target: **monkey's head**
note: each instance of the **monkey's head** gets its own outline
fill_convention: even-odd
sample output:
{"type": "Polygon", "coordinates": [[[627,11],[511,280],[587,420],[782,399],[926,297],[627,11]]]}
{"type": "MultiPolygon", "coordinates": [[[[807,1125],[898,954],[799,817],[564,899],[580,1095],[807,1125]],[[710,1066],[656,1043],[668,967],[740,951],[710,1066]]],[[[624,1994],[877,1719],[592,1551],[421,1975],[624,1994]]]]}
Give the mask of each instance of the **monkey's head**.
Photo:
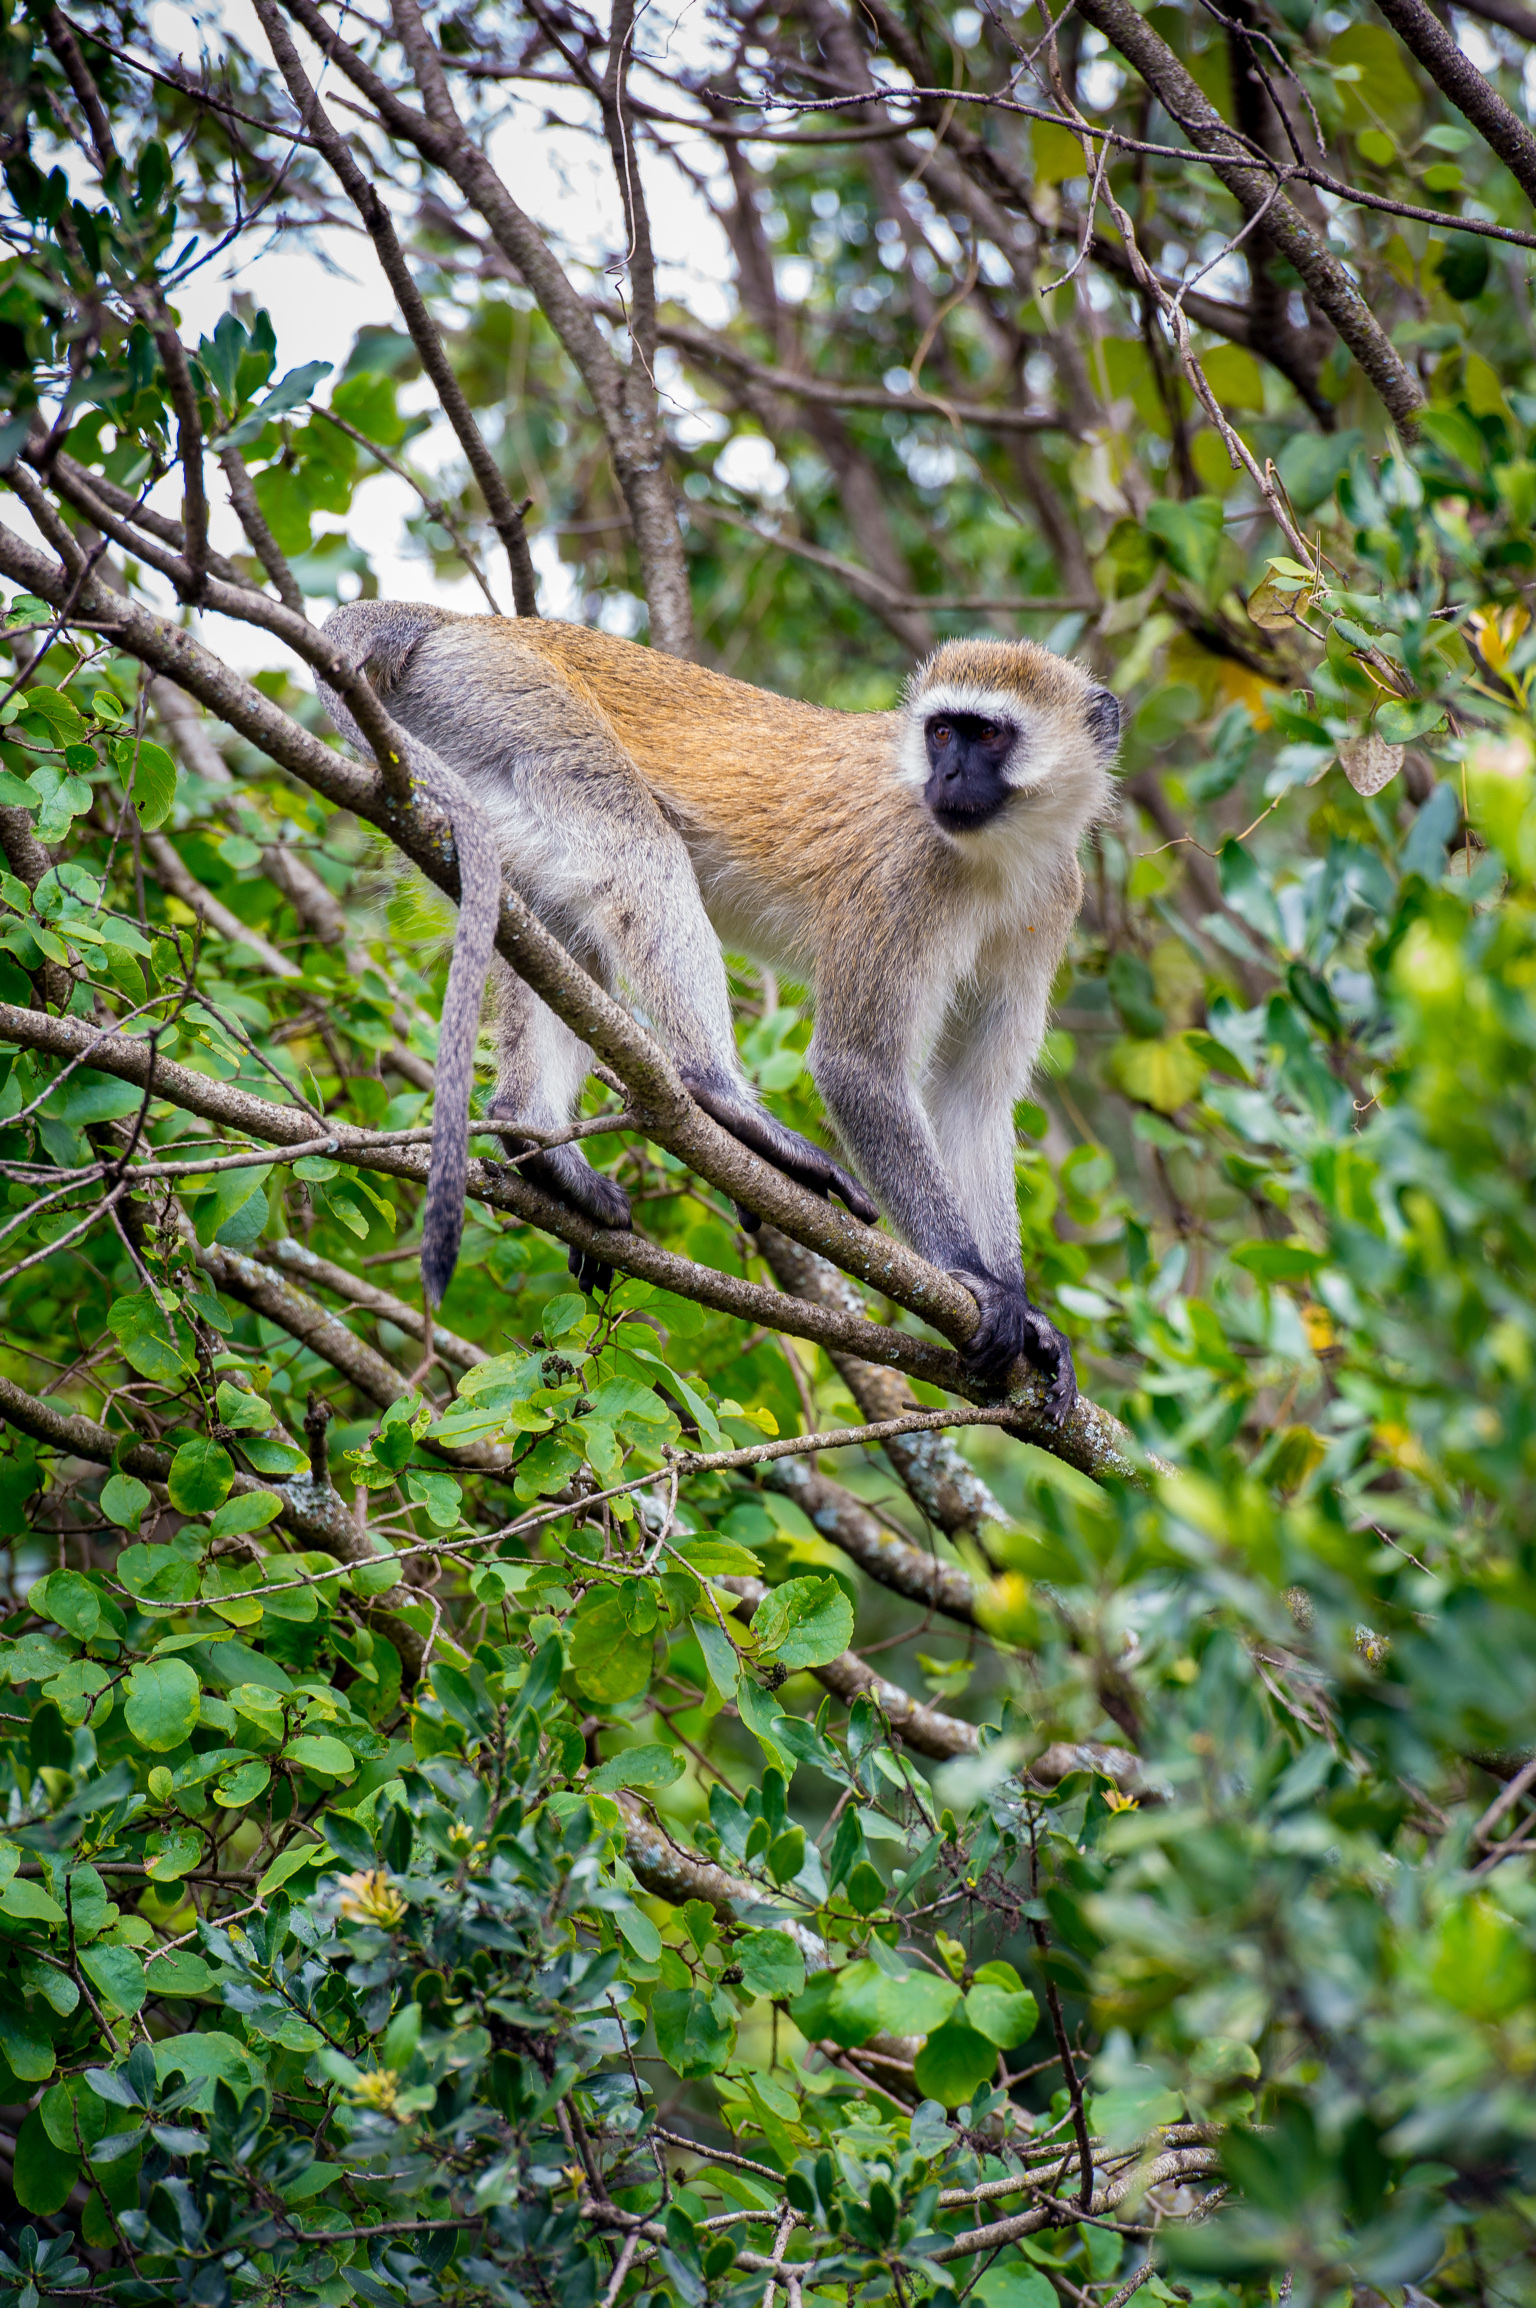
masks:
{"type": "Polygon", "coordinates": [[[919,789],[936,824],[952,837],[975,834],[1032,797],[1088,824],[1103,808],[1108,792],[1108,772],[1120,739],[1120,713],[1117,699],[1080,667],[1031,641],[974,640],[945,642],[914,674],[907,690],[900,743],[900,772],[904,783],[919,789]]]}

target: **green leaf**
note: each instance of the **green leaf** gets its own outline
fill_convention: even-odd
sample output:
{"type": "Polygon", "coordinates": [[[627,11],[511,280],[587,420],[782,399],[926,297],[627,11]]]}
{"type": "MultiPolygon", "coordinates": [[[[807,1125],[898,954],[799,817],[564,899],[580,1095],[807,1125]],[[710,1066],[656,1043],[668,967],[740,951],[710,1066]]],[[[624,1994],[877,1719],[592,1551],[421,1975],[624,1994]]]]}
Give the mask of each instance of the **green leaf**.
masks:
{"type": "Polygon", "coordinates": [[[97,1632],[102,1620],[102,1595],[95,1585],[78,1571],[54,1571],[30,1589],[27,1598],[30,1609],[40,1617],[49,1619],[83,1642],[88,1642],[97,1632]]]}
{"type": "Polygon", "coordinates": [[[210,445],[217,451],[229,448],[242,448],[256,440],[268,424],[307,401],[323,378],[330,374],[334,364],[317,360],[289,372],[271,390],[260,405],[255,407],[229,432],[216,436],[210,445]]]}
{"type": "Polygon", "coordinates": [[[730,1700],[736,1696],[740,1672],[739,1657],[728,1636],[714,1619],[702,1613],[692,1619],[691,1624],[702,1654],[709,1680],[722,1699],[730,1700]]]}
{"type": "Polygon", "coordinates": [[[513,1489],[518,1501],[529,1503],[562,1488],[582,1462],[583,1453],[552,1433],[543,1437],[519,1463],[513,1489]]]}
{"type": "Polygon", "coordinates": [[[76,2152],[82,2139],[87,2148],[94,2146],[106,2130],[106,2107],[82,2076],[78,2076],[55,2084],[44,2094],[39,2111],[46,2132],[55,2147],[67,2153],[76,2152]]]}
{"type": "Polygon", "coordinates": [[[307,1867],[325,1865],[331,1859],[327,1846],[318,1840],[312,1842],[294,1844],[277,1856],[258,1881],[256,1891],[259,1897],[268,1898],[285,1883],[307,1867]]]}
{"type": "Polygon", "coordinates": [[[243,1457],[258,1473],[281,1480],[287,1480],[306,1471],[308,1462],[306,1454],[285,1437],[268,1435],[260,1437],[247,1437],[241,1445],[243,1457]]]}
{"type": "Polygon", "coordinates": [[[242,1168],[215,1174],[211,1191],[199,1197],[196,1209],[196,1228],[198,1241],[206,1246],[223,1237],[224,1229],[248,1204],[270,1174],[270,1165],[242,1168]]]}
{"type": "Polygon", "coordinates": [[[711,1996],[697,1988],[658,1990],[652,2002],[652,2015],[658,2050],[668,2065],[685,2081],[702,2078],[720,2072],[730,2057],[734,2041],[734,2025],[717,2017],[711,1996]]]}
{"type": "Polygon", "coordinates": [[[71,1664],[74,1653],[54,1637],[41,1633],[34,1633],[23,1637],[13,1644],[0,1648],[0,1673],[17,1686],[34,1681],[43,1682],[56,1675],[71,1664]]]}
{"type": "Polygon", "coordinates": [[[654,1963],[660,1958],[662,1947],[660,1935],[654,1923],[640,1908],[627,1904],[612,1911],[616,1928],[636,1957],[643,1962],[654,1963]]]}
{"type": "Polygon", "coordinates": [[[141,1661],[130,1673],[124,1714],[127,1727],[139,1744],[153,1752],[168,1753],[188,1739],[200,1716],[200,1692],[198,1676],[183,1659],[172,1657],[141,1661]]]}
{"type": "MultiPolygon", "coordinates": [[[[653,1655],[652,1631],[658,1619],[654,1603],[649,1603],[649,1619],[637,1609],[622,1587],[606,1586],[590,1592],[578,1607],[573,1624],[571,1651],[572,1671],[581,1690],[595,1700],[612,1703],[638,1697],[650,1683],[653,1655]],[[643,1624],[632,1623],[639,1616],[643,1624]]],[[[625,1587],[637,1587],[639,1582],[627,1581],[625,1587]]]]}
{"type": "Polygon", "coordinates": [[[277,1494],[264,1489],[245,1492],[229,1498],[211,1518],[208,1534],[210,1539],[252,1532],[267,1527],[282,1510],[283,1502],[277,1494]]]}
{"type": "Polygon", "coordinates": [[[141,2008],[147,1994],[144,1963],[131,1947],[99,1943],[81,1951],[80,1958],[81,1967],[106,2001],[119,2012],[130,2016],[141,2008]]]}
{"type": "Polygon", "coordinates": [[[1003,2049],[1011,2049],[1027,2041],[1036,2028],[1039,2016],[1036,1998],[1027,1990],[1012,1991],[1002,1986],[978,1982],[972,1986],[965,2000],[965,2016],[970,2026],[994,2045],[1003,2049]]]}
{"type": "Polygon", "coordinates": [[[839,1581],[829,1575],[794,1579],[772,1590],[755,1612],[752,1625],[762,1656],[792,1671],[826,1664],[847,1649],[854,1631],[854,1611],[839,1581]]]}
{"type": "Polygon", "coordinates": [[[117,1578],[130,1594],[158,1609],[170,1609],[191,1600],[198,1592],[199,1575],[198,1564],[172,1546],[161,1544],[138,1544],[122,1550],[116,1565],[117,1578]]]}
{"type": "Polygon", "coordinates": [[[1326,1254],[1301,1244],[1257,1240],[1239,1245],[1228,1253],[1231,1262],[1267,1282],[1285,1282],[1309,1278],[1327,1263],[1326,1254]]]}
{"type": "Polygon", "coordinates": [[[254,1759],[225,1772],[210,1790],[214,1802],[221,1807],[230,1810],[244,1809],[256,1802],[266,1793],[272,1777],[270,1767],[260,1759],[254,1759]]]}
{"type": "Polygon", "coordinates": [[[100,1500],[101,1510],[112,1522],[123,1528],[136,1530],[146,1508],[151,1504],[152,1495],[147,1486],[133,1476],[115,1472],[104,1485],[100,1500]]]}
{"type": "Polygon", "coordinates": [[[230,1491],[234,1473],[233,1461],[223,1446],[207,1437],[194,1437],[177,1449],[168,1477],[168,1488],[172,1504],[182,1512],[192,1514],[206,1512],[220,1506],[230,1491]]]}
{"type": "Polygon", "coordinates": [[[191,1955],[189,1948],[155,1948],[145,1964],[145,1980],[152,1996],[202,1996],[212,1987],[212,1973],[200,1955],[191,1955]]]}
{"type": "Polygon", "coordinates": [[[276,1423],[276,1417],[270,1405],[257,1393],[221,1380],[218,1385],[216,1399],[218,1415],[221,1423],[238,1430],[264,1431],[276,1423]]]}
{"type": "Polygon", "coordinates": [[[630,1748],[611,1758],[589,1774],[586,1786],[601,1792],[613,1792],[623,1788],[669,1786],[681,1777],[685,1767],[683,1758],[672,1749],[658,1744],[630,1748]]]}
{"type": "Polygon", "coordinates": [[[766,1855],[766,1866],[774,1881],[780,1885],[794,1881],[805,1863],[806,1841],[804,1828],[796,1824],[787,1827],[772,1840],[766,1855]]]}
{"type": "Polygon", "coordinates": [[[960,1991],[955,1983],[931,1973],[914,1971],[900,1979],[884,1977],[877,1999],[881,2027],[891,2033],[904,2036],[929,2035],[947,2021],[960,1999],[960,1991]]]}
{"type": "Polygon", "coordinates": [[[1434,699],[1424,700],[1390,700],[1381,707],[1375,718],[1375,730],[1391,745],[1406,745],[1440,727],[1445,721],[1445,708],[1434,699]]]}
{"type": "Polygon", "coordinates": [[[700,1577],[725,1576],[762,1576],[762,1559],[746,1548],[731,1541],[714,1538],[704,1538],[686,1542],[679,1551],[690,1568],[700,1577]]]}
{"type": "Polygon", "coordinates": [[[283,1750],[284,1758],[335,1777],[350,1777],[355,1769],[355,1760],[350,1750],[338,1739],[324,1735],[305,1734],[289,1741],[283,1750]]]}
{"type": "Polygon", "coordinates": [[[53,2046],[36,2021],[16,2002],[0,2000],[0,2051],[13,2074],[23,2082],[42,2082],[53,2073],[56,2063],[53,2046]]]}
{"type": "Polygon", "coordinates": [[[63,1926],[67,1920],[63,1909],[37,1880],[14,1877],[0,1891],[0,1912],[16,1921],[63,1926]]]}
{"type": "Polygon", "coordinates": [[[36,716],[44,723],[54,740],[59,743],[79,742],[86,734],[85,721],[73,700],[51,686],[40,684],[27,688],[21,700],[24,712],[36,716]]]}
{"type": "Polygon", "coordinates": [[[1267,942],[1280,947],[1285,943],[1280,917],[1269,883],[1245,848],[1234,839],[1227,839],[1222,845],[1218,861],[1222,894],[1228,906],[1267,942]]]}
{"type": "Polygon", "coordinates": [[[175,762],[165,748],[146,740],[114,740],[110,748],[112,759],[144,830],[157,830],[172,814],[176,798],[178,774],[175,762]]]}
{"type": "Polygon", "coordinates": [[[151,1291],[147,1288],[115,1300],[107,1312],[107,1324],[131,1366],[145,1377],[166,1385],[178,1385],[190,1366],[190,1360],[177,1339],[170,1318],[151,1291]]]}
{"type": "Polygon", "coordinates": [[[11,2182],[18,2200],[26,2210],[50,2217],[62,2209],[79,2177],[79,2157],[62,2152],[50,2138],[40,2109],[34,2109],[25,2119],[16,2138],[11,2182]]]}
{"type": "Polygon", "coordinates": [[[1145,527],[1158,542],[1173,569],[1201,590],[1207,589],[1214,574],[1223,536],[1224,511],[1220,499],[1201,496],[1183,502],[1155,500],[1147,508],[1144,518],[1145,527]]]}
{"type": "Polygon", "coordinates": [[[951,2108],[967,2103],[978,2087],[997,2073],[998,2047],[963,2020],[952,2020],[930,2034],[915,2063],[914,2082],[923,2095],[951,2108]]]}
{"type": "Polygon", "coordinates": [[[445,1531],[454,1529],[461,1518],[463,1493],[460,1483],[449,1474],[412,1470],[406,1475],[405,1487],[407,1495],[413,1502],[423,1507],[434,1528],[445,1531]]]}
{"type": "Polygon", "coordinates": [[[1279,475],[1297,513],[1309,513],[1331,495],[1363,441],[1364,435],[1358,428],[1322,435],[1298,428],[1284,446],[1278,460],[1279,475]]]}
{"type": "Polygon", "coordinates": [[[995,2265],[982,2276],[976,2287],[976,2296],[985,2308],[1058,2308],[1058,2295],[1043,2271],[1021,2260],[1004,2265],[995,2265]]]}
{"type": "Polygon", "coordinates": [[[51,1118],[76,1128],[95,1123],[125,1118],[138,1113],[143,1102],[143,1090],[131,1083],[88,1071],[73,1076],[47,1100],[41,1110],[51,1118]]]}
{"type": "Polygon", "coordinates": [[[734,1944],[733,1953],[743,1972],[743,1985],[753,1994],[777,1999],[799,1997],[805,1985],[804,1961],[799,1947],[787,1932],[771,1929],[759,1929],[743,1933],[734,1944]]]}
{"type": "Polygon", "coordinates": [[[148,1838],[145,1849],[145,1861],[147,1872],[152,1881],[166,1883],[179,1880],[197,1866],[203,1850],[202,1838],[188,1826],[153,1832],[148,1838]]]}

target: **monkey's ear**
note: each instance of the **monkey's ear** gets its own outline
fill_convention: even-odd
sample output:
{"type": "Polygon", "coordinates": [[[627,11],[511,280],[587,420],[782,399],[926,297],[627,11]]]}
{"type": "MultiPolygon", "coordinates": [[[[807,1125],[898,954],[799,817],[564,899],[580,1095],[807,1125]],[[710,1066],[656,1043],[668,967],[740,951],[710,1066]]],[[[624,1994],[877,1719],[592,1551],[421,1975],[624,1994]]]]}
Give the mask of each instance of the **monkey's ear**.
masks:
{"type": "Polygon", "coordinates": [[[1087,729],[1099,752],[1101,759],[1107,760],[1117,749],[1121,731],[1121,712],[1118,700],[1110,690],[1100,687],[1090,692],[1085,718],[1087,729]]]}

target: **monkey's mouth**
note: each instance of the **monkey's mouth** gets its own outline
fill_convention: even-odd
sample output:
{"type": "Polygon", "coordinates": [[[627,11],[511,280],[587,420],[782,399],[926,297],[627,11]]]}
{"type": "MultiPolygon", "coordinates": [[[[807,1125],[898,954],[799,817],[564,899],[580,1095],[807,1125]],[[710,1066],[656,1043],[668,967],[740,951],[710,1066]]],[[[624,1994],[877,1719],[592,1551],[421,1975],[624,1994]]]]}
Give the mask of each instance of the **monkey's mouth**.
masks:
{"type": "Polygon", "coordinates": [[[999,791],[964,794],[952,793],[928,797],[929,810],[941,829],[952,834],[960,835],[981,830],[996,819],[1009,800],[1009,789],[999,791]]]}

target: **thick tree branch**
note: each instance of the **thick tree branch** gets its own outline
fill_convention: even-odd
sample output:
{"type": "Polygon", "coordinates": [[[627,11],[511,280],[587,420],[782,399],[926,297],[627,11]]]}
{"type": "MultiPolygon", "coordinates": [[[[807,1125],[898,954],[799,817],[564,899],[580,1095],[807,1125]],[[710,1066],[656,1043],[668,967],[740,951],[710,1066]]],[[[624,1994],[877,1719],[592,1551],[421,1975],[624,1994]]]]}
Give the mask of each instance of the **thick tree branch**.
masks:
{"type": "Polygon", "coordinates": [[[1513,175],[1529,199],[1536,202],[1536,137],[1465,54],[1440,18],[1421,0],[1376,0],[1380,11],[1447,97],[1460,110],[1513,175]]]}
{"type": "MultiPolygon", "coordinates": [[[[981,1393],[956,1354],[916,1337],[702,1267],[646,1241],[637,1233],[595,1227],[500,1164],[470,1163],[471,1196],[524,1219],[602,1262],[733,1316],[896,1367],[972,1401],[981,1393]]],[[[135,1083],[189,1112],[267,1143],[296,1145],[313,1139],[313,1117],[160,1058],[153,1061],[145,1041],[0,1003],[0,1040],[65,1058],[85,1059],[95,1069],[135,1083]]],[[[1139,1481],[1146,1460],[1124,1428],[1097,1406],[1082,1399],[1059,1430],[1026,1402],[1014,1396],[1006,1407],[1007,1429],[1096,1476],[1139,1481]]],[[[331,1125],[338,1160],[424,1183],[428,1159],[419,1147],[376,1145],[368,1133],[338,1121],[331,1125]]]]}

